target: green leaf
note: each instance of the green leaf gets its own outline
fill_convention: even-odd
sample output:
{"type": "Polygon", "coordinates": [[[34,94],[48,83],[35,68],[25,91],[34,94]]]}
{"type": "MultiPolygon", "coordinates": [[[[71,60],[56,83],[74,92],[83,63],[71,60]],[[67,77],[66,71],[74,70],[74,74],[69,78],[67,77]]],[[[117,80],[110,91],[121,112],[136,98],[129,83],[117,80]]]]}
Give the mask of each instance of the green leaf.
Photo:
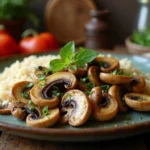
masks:
{"type": "Polygon", "coordinates": [[[56,72],[62,70],[68,66],[68,63],[66,63],[59,59],[55,59],[51,61],[50,62],[50,69],[54,72],[56,72]]]}
{"type": "Polygon", "coordinates": [[[74,42],[72,41],[70,42],[63,47],[60,51],[60,56],[64,62],[65,62],[69,63],[73,57],[74,56],[75,46],[74,42]]]}
{"type": "Polygon", "coordinates": [[[74,64],[76,64],[77,66],[81,66],[89,62],[90,62],[98,56],[99,52],[88,49],[84,49],[84,51],[82,48],[82,50],[75,54],[74,58],[74,62],[73,60],[74,64]]]}
{"type": "Polygon", "coordinates": [[[42,110],[42,114],[45,116],[48,115],[48,106],[45,106],[42,110]]]}

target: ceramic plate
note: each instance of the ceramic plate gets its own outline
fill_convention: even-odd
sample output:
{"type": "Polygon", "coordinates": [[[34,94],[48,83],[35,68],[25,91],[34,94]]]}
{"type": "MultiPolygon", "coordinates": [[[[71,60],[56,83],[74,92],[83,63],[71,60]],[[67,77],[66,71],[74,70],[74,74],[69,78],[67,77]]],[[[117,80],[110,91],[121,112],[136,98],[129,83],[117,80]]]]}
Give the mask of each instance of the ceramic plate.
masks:
{"type": "MultiPolygon", "coordinates": [[[[92,121],[88,121],[87,123],[80,127],[72,127],[68,125],[56,125],[55,127],[51,128],[35,128],[27,127],[25,123],[25,122],[15,119],[13,116],[9,115],[0,115],[0,130],[9,132],[10,133],[21,136],[26,137],[43,140],[58,141],[86,141],[107,140],[119,138],[122,138],[139,134],[150,131],[150,113],[144,113],[140,112],[130,111],[130,112],[123,114],[119,114],[114,120],[107,122],[102,123],[100,122],[92,121]]],[[[137,68],[141,69],[144,73],[149,73],[150,67],[150,61],[146,58],[138,56],[118,55],[113,55],[119,59],[126,57],[130,59],[137,68]]],[[[0,71],[2,72],[4,68],[4,67],[8,66],[12,63],[17,59],[22,60],[24,56],[16,56],[9,58],[0,60],[0,71]]]]}

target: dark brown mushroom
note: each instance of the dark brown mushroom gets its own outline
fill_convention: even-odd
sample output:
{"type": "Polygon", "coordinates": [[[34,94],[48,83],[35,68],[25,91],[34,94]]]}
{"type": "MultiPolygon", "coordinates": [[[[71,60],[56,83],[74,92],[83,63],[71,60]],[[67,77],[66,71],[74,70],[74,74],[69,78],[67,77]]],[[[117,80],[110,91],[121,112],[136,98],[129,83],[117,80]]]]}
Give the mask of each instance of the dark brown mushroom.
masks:
{"type": "Polygon", "coordinates": [[[85,94],[85,93],[79,90],[71,90],[66,93],[65,94],[62,99],[61,104],[61,120],[65,121],[63,122],[67,122],[72,126],[79,126],[83,124],[87,121],[90,116],[92,109],[91,105],[88,98],[85,94]]]}
{"type": "Polygon", "coordinates": [[[29,95],[31,88],[35,85],[31,82],[27,81],[20,81],[22,82],[17,82],[17,83],[13,85],[12,89],[12,93],[11,91],[13,97],[14,97],[13,101],[20,101],[25,104],[27,104],[30,99],[30,93],[29,95]]]}
{"type": "Polygon", "coordinates": [[[38,84],[33,87],[30,93],[31,98],[34,104],[35,104],[41,107],[48,106],[50,108],[55,108],[55,106],[57,106],[59,102],[59,98],[58,96],[53,94],[52,92],[52,88],[55,86],[58,86],[56,87],[61,88],[60,91],[63,90],[64,93],[67,89],[68,90],[75,88],[77,85],[77,81],[76,77],[72,74],[68,72],[58,72],[49,76],[45,79],[45,83],[44,85],[38,84]]]}
{"type": "Polygon", "coordinates": [[[116,59],[112,57],[101,57],[99,56],[95,58],[94,63],[95,61],[97,65],[100,66],[100,70],[103,72],[107,73],[119,68],[119,61],[116,59]]]}

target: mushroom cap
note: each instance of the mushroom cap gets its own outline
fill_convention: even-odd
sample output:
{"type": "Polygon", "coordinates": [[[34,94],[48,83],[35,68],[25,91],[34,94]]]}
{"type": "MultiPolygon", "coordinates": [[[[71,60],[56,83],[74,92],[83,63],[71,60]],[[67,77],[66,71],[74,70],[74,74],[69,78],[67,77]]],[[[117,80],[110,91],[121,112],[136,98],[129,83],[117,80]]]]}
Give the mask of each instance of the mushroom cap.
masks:
{"type": "Polygon", "coordinates": [[[32,116],[32,114],[28,115],[26,119],[26,124],[31,127],[41,127],[39,128],[49,127],[53,126],[59,119],[60,115],[59,110],[58,108],[53,108],[55,109],[49,109],[48,114],[48,115],[41,117],[37,119],[33,119],[32,116]]]}
{"type": "Polygon", "coordinates": [[[145,79],[141,76],[134,76],[132,80],[131,85],[132,92],[138,93],[142,93],[145,89],[146,83],[145,79]]]}
{"type": "Polygon", "coordinates": [[[20,81],[22,82],[17,82],[17,83],[13,85],[12,90],[11,92],[13,97],[14,97],[13,101],[20,101],[25,104],[27,104],[30,99],[29,97],[25,98],[22,96],[22,92],[23,94],[26,89],[26,93],[30,91],[28,90],[32,89],[30,88],[25,87],[32,82],[26,81],[20,81]]]}
{"type": "Polygon", "coordinates": [[[100,83],[99,75],[100,71],[99,67],[95,66],[91,66],[88,70],[88,74],[89,80],[95,84],[97,86],[98,86],[102,83],[100,83]]]}
{"type": "Polygon", "coordinates": [[[126,104],[131,108],[137,111],[150,111],[150,96],[144,94],[138,93],[126,93],[128,94],[124,94],[126,95],[124,96],[126,104]]]}
{"type": "Polygon", "coordinates": [[[85,94],[85,93],[79,90],[71,90],[66,93],[65,94],[62,99],[61,103],[62,107],[65,107],[66,111],[69,111],[66,113],[69,113],[69,119],[68,121],[71,126],[79,126],[83,124],[87,121],[90,116],[92,109],[91,105],[89,101],[89,99],[85,94]]]}
{"type": "Polygon", "coordinates": [[[116,75],[108,73],[102,73],[101,71],[99,78],[100,76],[101,81],[105,82],[103,83],[114,84],[128,84],[132,82],[133,76],[128,76],[120,75],[116,75]]]}
{"type": "Polygon", "coordinates": [[[17,118],[17,119],[24,120],[26,116],[26,115],[25,111],[20,108],[14,108],[11,110],[11,114],[17,118]]]}
{"type": "Polygon", "coordinates": [[[76,77],[72,74],[68,72],[58,72],[56,73],[55,73],[49,76],[45,79],[45,85],[41,86],[40,83],[34,86],[30,92],[31,100],[32,98],[33,103],[41,107],[48,106],[49,108],[53,108],[58,105],[59,101],[59,98],[56,96],[48,96],[51,88],[52,88],[52,86],[62,83],[60,84],[64,84],[64,89],[70,90],[71,89],[75,88],[77,85],[77,81],[76,77]]]}
{"type": "Polygon", "coordinates": [[[93,112],[93,117],[98,121],[107,121],[111,120],[117,115],[118,109],[118,104],[115,98],[114,98],[110,95],[108,93],[104,93],[102,97],[102,95],[100,91],[95,89],[96,88],[93,88],[91,93],[92,93],[90,97],[90,100],[92,104],[93,112]],[[99,95],[98,97],[93,95],[99,95]]]}
{"type": "Polygon", "coordinates": [[[112,57],[103,57],[97,56],[99,57],[96,57],[94,61],[97,63],[100,63],[101,61],[102,65],[100,68],[101,71],[107,73],[112,71],[118,68],[119,68],[119,61],[116,59],[112,57]]]}
{"type": "Polygon", "coordinates": [[[127,105],[126,105],[121,96],[125,97],[123,96],[125,95],[121,95],[121,87],[118,85],[115,85],[111,86],[108,92],[108,94],[112,95],[112,98],[113,96],[116,100],[118,104],[118,108],[120,112],[126,112],[128,109],[127,105]]]}
{"type": "Polygon", "coordinates": [[[0,106],[0,114],[11,114],[11,104],[8,104],[0,106]]]}

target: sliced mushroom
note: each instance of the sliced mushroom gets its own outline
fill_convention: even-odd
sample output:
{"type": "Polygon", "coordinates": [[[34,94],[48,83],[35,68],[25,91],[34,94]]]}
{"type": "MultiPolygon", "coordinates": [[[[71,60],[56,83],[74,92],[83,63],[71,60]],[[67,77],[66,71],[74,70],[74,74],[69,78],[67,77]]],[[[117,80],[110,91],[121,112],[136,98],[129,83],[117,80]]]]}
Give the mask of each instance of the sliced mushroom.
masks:
{"type": "Polygon", "coordinates": [[[40,80],[41,77],[46,77],[52,74],[52,73],[49,68],[47,68],[43,66],[37,66],[34,71],[33,76],[35,82],[41,81],[40,80]]]}
{"type": "Polygon", "coordinates": [[[9,102],[8,100],[6,101],[1,102],[0,107],[0,114],[11,114],[11,102],[9,102]]]}
{"type": "Polygon", "coordinates": [[[34,84],[32,82],[26,81],[22,81],[20,82],[19,82],[15,84],[14,85],[12,88],[12,96],[14,97],[14,101],[20,101],[25,104],[27,104],[30,99],[30,94],[29,93],[34,84]]]}
{"type": "Polygon", "coordinates": [[[27,116],[26,120],[26,124],[29,126],[34,127],[42,127],[40,128],[45,127],[49,127],[54,125],[59,119],[60,115],[59,110],[58,108],[53,108],[55,109],[49,109],[48,114],[45,116],[40,117],[36,118],[31,114],[27,116]]]}
{"type": "Polygon", "coordinates": [[[111,120],[117,115],[118,109],[118,105],[116,100],[112,96],[107,93],[104,93],[102,97],[102,92],[100,87],[95,87],[91,90],[91,94],[89,96],[91,103],[92,103],[93,113],[94,118],[99,121],[107,121],[111,120]]]}
{"type": "Polygon", "coordinates": [[[11,112],[12,115],[18,119],[23,120],[27,117],[27,115],[31,114],[35,116],[36,117],[42,116],[41,115],[41,111],[38,107],[34,107],[33,110],[31,110],[29,105],[24,105],[23,103],[16,101],[18,102],[14,102],[12,105],[11,112]]]}
{"type": "Polygon", "coordinates": [[[59,101],[59,97],[52,94],[52,90],[53,86],[63,87],[62,88],[61,90],[69,90],[75,88],[77,85],[77,81],[76,77],[72,74],[68,72],[58,72],[49,76],[45,79],[45,83],[44,85],[38,84],[33,87],[30,93],[31,98],[33,102],[33,103],[41,107],[48,106],[49,108],[53,108],[58,105],[59,101]]]}
{"type": "Polygon", "coordinates": [[[124,98],[124,94],[125,90],[122,88],[120,88],[122,87],[118,85],[115,85],[111,86],[108,92],[108,94],[112,95],[112,98],[113,96],[116,100],[118,104],[118,108],[120,112],[125,112],[129,109],[128,108],[125,102],[124,98]]]}
{"type": "Polygon", "coordinates": [[[68,72],[69,72],[73,74],[77,77],[84,77],[87,73],[87,64],[85,68],[81,67],[77,67],[76,70],[74,70],[70,68],[68,68],[68,72]]]}
{"type": "Polygon", "coordinates": [[[100,69],[102,72],[106,72],[107,73],[112,71],[118,68],[119,68],[119,61],[116,59],[112,57],[96,57],[96,59],[94,60],[98,65],[99,67],[100,65],[100,69]]]}
{"type": "Polygon", "coordinates": [[[144,94],[134,93],[127,93],[129,94],[125,94],[125,96],[124,96],[126,104],[131,108],[137,111],[150,111],[150,96],[144,94]]]}
{"type": "Polygon", "coordinates": [[[64,115],[60,116],[63,117],[60,119],[65,120],[66,123],[68,121],[71,126],[79,126],[83,124],[87,121],[90,116],[92,109],[91,105],[89,101],[89,99],[85,94],[85,93],[79,90],[71,90],[66,93],[65,94],[62,99],[61,104],[62,107],[61,112],[62,110],[62,109],[66,111],[64,115]]]}
{"type": "Polygon", "coordinates": [[[103,80],[104,83],[113,84],[128,84],[132,82],[133,78],[133,76],[127,76],[121,75],[117,75],[109,73],[100,73],[100,76],[99,76],[102,82],[103,80]]]}
{"type": "Polygon", "coordinates": [[[97,86],[98,86],[102,83],[100,83],[99,75],[100,71],[99,67],[95,66],[91,66],[88,70],[88,74],[89,80],[95,84],[97,86]]]}
{"type": "Polygon", "coordinates": [[[141,93],[145,90],[146,82],[144,78],[140,76],[134,76],[131,83],[131,88],[132,92],[139,93],[141,93]]]}

